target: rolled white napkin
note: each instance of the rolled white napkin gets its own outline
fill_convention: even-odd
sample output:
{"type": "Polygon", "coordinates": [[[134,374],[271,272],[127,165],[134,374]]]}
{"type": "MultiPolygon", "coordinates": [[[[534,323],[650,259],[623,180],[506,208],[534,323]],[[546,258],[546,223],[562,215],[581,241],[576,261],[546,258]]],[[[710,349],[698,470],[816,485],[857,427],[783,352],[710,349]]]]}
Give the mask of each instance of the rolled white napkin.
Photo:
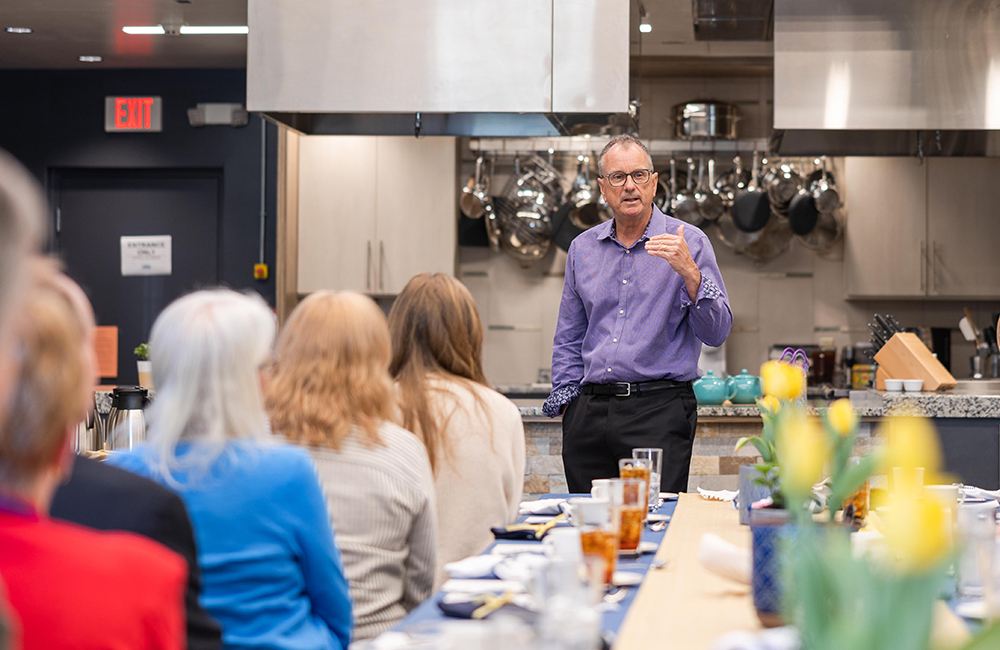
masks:
{"type": "Polygon", "coordinates": [[[705,490],[699,487],[698,491],[702,498],[710,500],[716,500],[726,502],[730,502],[734,500],[739,493],[738,491],[724,490],[710,491],[712,490],[705,490]]]}
{"type": "Polygon", "coordinates": [[[700,540],[697,557],[699,561],[705,568],[722,577],[746,585],[750,584],[752,569],[752,556],[749,550],[740,548],[724,540],[717,535],[709,533],[703,535],[700,540]]]}
{"type": "Polygon", "coordinates": [[[444,569],[451,578],[464,579],[493,578],[493,568],[505,558],[499,555],[486,554],[484,555],[471,556],[462,560],[445,564],[444,569]]]}
{"type": "Polygon", "coordinates": [[[539,567],[548,563],[548,558],[543,555],[531,553],[523,553],[523,554],[504,557],[493,569],[494,574],[501,580],[519,582],[527,586],[539,567]]]}
{"type": "Polygon", "coordinates": [[[993,491],[971,486],[964,486],[963,491],[966,497],[972,498],[993,499],[1000,500],[1000,490],[993,491]]]}
{"type": "Polygon", "coordinates": [[[729,632],[717,638],[712,645],[712,650],[798,650],[801,646],[798,632],[790,626],[764,630],[758,633],[743,631],[729,632]]]}
{"type": "Polygon", "coordinates": [[[449,579],[441,587],[442,591],[446,593],[462,593],[469,594],[513,592],[517,593],[525,591],[525,586],[519,582],[515,581],[480,579],[449,579]]]}
{"type": "Polygon", "coordinates": [[[553,498],[549,499],[542,499],[534,501],[529,501],[521,502],[519,511],[521,515],[558,515],[563,512],[566,499],[553,498]]]}

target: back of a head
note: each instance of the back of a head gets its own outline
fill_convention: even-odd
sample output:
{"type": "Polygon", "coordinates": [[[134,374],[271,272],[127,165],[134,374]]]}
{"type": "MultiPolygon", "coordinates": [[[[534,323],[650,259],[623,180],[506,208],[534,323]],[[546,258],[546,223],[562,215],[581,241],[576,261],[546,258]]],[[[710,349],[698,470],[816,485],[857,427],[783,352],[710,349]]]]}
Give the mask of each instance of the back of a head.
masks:
{"type": "Polygon", "coordinates": [[[243,294],[227,289],[195,291],[172,302],[155,320],[150,337],[150,358],[157,392],[149,411],[150,441],[159,451],[161,471],[169,481],[174,470],[193,467],[207,468],[229,439],[261,437],[267,432],[258,370],[268,358],[276,329],[275,318],[265,302],[257,294],[243,294]],[[202,443],[198,453],[187,454],[182,462],[176,456],[176,446],[182,441],[202,443]]]}
{"type": "Polygon", "coordinates": [[[28,255],[37,249],[46,212],[41,188],[27,170],[5,152],[0,149],[0,417],[3,413],[11,386],[12,376],[16,369],[12,360],[11,339],[12,315],[18,312],[16,302],[22,298],[24,293],[25,264],[28,255]]]}
{"type": "Polygon", "coordinates": [[[454,277],[441,273],[433,274],[421,273],[411,279],[395,301],[389,315],[389,326],[392,339],[393,357],[390,369],[395,377],[409,370],[420,372],[443,372],[486,385],[482,364],[483,329],[475,302],[467,288],[454,277]]]}
{"type": "Polygon", "coordinates": [[[44,472],[59,461],[59,453],[64,447],[69,429],[85,417],[88,406],[88,393],[94,378],[89,376],[84,347],[88,345],[87,326],[63,289],[59,287],[54,276],[45,274],[34,283],[17,320],[16,335],[22,354],[22,363],[7,415],[0,428],[0,483],[17,490],[25,489],[44,472]]]}
{"type": "Polygon", "coordinates": [[[381,421],[393,419],[395,406],[391,380],[388,370],[391,355],[389,333],[384,314],[371,299],[358,293],[322,291],[312,294],[296,307],[286,323],[276,345],[277,361],[269,378],[266,401],[273,431],[303,444],[339,449],[341,441],[355,425],[368,441],[379,442],[377,429],[381,421]]]}

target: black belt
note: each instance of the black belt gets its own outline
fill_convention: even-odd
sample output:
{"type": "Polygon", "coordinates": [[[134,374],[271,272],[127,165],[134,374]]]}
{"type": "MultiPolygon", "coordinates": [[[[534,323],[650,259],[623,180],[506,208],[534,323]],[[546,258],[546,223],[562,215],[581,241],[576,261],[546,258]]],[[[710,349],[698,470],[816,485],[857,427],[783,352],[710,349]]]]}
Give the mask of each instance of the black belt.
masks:
{"type": "Polygon", "coordinates": [[[664,379],[632,383],[620,382],[613,384],[583,384],[581,393],[602,396],[627,397],[636,393],[651,392],[674,388],[689,388],[693,385],[691,381],[678,381],[664,379]]]}

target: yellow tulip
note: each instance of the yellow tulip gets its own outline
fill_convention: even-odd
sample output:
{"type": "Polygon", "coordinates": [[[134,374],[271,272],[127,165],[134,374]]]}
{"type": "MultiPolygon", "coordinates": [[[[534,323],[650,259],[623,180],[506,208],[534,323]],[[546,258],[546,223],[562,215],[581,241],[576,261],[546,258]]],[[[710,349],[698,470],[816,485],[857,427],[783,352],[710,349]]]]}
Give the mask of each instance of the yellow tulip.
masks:
{"type": "Polygon", "coordinates": [[[781,404],[778,399],[771,395],[767,395],[757,400],[758,406],[763,412],[765,410],[771,414],[777,414],[781,408],[781,404]]]}
{"type": "Polygon", "coordinates": [[[938,500],[917,498],[913,495],[898,495],[890,501],[890,510],[886,515],[884,530],[889,548],[898,562],[898,566],[903,572],[925,571],[933,568],[949,554],[952,544],[950,511],[942,506],[938,500]]]}
{"type": "Polygon", "coordinates": [[[806,388],[806,380],[805,375],[801,369],[786,363],[775,361],[768,361],[761,366],[761,377],[763,385],[763,391],[765,395],[772,396],[779,400],[793,400],[803,394],[806,388]]]}
{"type": "Polygon", "coordinates": [[[901,468],[905,471],[923,467],[924,484],[936,484],[945,479],[940,475],[941,461],[941,452],[936,432],[930,421],[926,418],[910,416],[896,416],[885,419],[880,431],[885,438],[886,451],[884,473],[891,474],[895,466],[901,468]]]}
{"type": "Polygon", "coordinates": [[[846,436],[852,433],[858,425],[858,416],[851,404],[849,399],[843,398],[834,402],[827,411],[827,419],[831,427],[842,436],[846,436]]]}
{"type": "Polygon", "coordinates": [[[807,416],[803,411],[798,411],[783,419],[776,433],[777,453],[781,470],[781,480],[783,489],[790,494],[803,498],[810,493],[813,485],[821,479],[828,454],[828,450],[825,440],[821,434],[815,421],[807,416]]]}

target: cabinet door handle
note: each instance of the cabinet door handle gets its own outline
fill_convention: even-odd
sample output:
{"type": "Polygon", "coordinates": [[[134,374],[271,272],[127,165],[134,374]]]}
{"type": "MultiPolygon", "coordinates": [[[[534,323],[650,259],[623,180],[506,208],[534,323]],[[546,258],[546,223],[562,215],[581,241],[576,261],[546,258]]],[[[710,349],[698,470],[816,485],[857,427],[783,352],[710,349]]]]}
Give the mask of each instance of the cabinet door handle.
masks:
{"type": "Polygon", "coordinates": [[[926,243],[923,239],[920,242],[920,292],[923,293],[926,291],[926,278],[928,259],[927,261],[926,243]]]}
{"type": "Polygon", "coordinates": [[[372,260],[372,242],[369,240],[367,243],[366,272],[366,289],[371,290],[372,288],[371,274],[372,260]]]}
{"type": "Polygon", "coordinates": [[[379,242],[379,263],[378,267],[379,289],[380,291],[384,291],[384,260],[385,256],[384,251],[384,243],[381,239],[379,242]]]}
{"type": "Polygon", "coordinates": [[[932,241],[930,247],[930,293],[935,296],[937,292],[937,284],[936,279],[937,273],[936,264],[938,247],[936,241],[932,241]]]}

